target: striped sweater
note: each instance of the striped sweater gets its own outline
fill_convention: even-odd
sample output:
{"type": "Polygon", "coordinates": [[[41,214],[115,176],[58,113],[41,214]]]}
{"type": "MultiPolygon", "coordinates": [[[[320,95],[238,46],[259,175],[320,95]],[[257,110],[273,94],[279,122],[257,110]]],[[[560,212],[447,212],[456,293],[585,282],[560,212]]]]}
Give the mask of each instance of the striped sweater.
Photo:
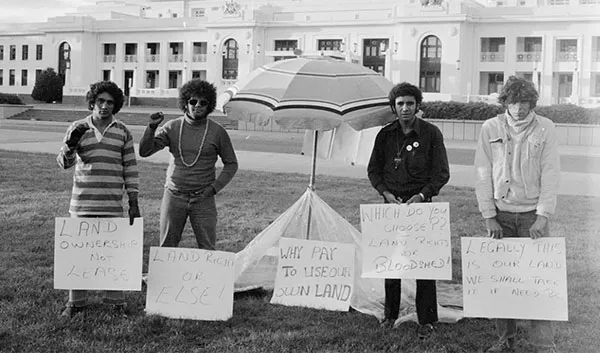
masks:
{"type": "Polygon", "coordinates": [[[102,135],[92,122],[92,115],[74,122],[68,129],[64,141],[65,142],[74,128],[81,124],[87,124],[90,128],[82,137],[77,147],[73,151],[64,143],[57,158],[57,162],[62,168],[67,169],[75,165],[72,194],[69,211],[72,216],[100,216],[123,217],[123,193],[125,188],[130,199],[137,198],[139,183],[139,176],[132,135],[126,125],[114,118],[102,135]]]}

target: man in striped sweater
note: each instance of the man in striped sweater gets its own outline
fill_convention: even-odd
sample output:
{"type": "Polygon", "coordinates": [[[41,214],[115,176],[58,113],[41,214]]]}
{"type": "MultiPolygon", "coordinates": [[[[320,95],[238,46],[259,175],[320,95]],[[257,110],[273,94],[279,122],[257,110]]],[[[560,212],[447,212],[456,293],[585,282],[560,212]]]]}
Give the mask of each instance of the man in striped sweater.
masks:
{"type": "MultiPolygon", "coordinates": [[[[75,166],[72,194],[69,211],[72,217],[123,217],[123,194],[125,189],[128,195],[130,224],[134,223],[134,218],[139,218],[138,195],[139,177],[132,135],[128,128],[113,116],[122,108],[124,100],[123,92],[114,82],[102,81],[91,85],[86,97],[88,108],[93,113],[83,119],[74,122],[67,130],[63,145],[57,158],[58,164],[65,169],[75,166]]],[[[61,316],[70,317],[87,306],[87,290],[70,290],[67,305],[61,316]]],[[[104,302],[115,306],[116,310],[125,315],[125,299],[123,291],[105,291],[104,302]]]]}

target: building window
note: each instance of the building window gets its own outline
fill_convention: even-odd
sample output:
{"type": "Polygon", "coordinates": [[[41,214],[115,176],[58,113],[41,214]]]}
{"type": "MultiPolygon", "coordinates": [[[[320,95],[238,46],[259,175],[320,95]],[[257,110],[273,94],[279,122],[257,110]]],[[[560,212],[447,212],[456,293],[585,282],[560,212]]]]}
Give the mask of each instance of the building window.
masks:
{"type": "Polygon", "coordinates": [[[37,82],[42,72],[42,69],[36,69],[35,72],[35,81],[37,82]]]}
{"type": "Polygon", "coordinates": [[[430,35],[424,38],[421,43],[420,54],[420,78],[419,82],[420,88],[423,92],[440,92],[441,88],[441,67],[442,47],[441,42],[438,37],[430,35]]]}
{"type": "Polygon", "coordinates": [[[116,61],[116,44],[112,43],[105,43],[103,46],[103,62],[107,62],[107,63],[116,61]]]}
{"type": "Polygon", "coordinates": [[[385,72],[385,54],[389,46],[389,39],[365,39],[363,42],[363,66],[370,68],[370,69],[383,75],[385,72]]]}
{"type": "Polygon", "coordinates": [[[14,86],[15,84],[15,71],[14,69],[10,69],[9,72],[9,86],[14,86]]]}
{"type": "Polygon", "coordinates": [[[159,71],[157,70],[148,70],[150,71],[146,71],[146,88],[149,89],[153,89],[158,87],[159,71]]]}
{"type": "Polygon", "coordinates": [[[36,60],[42,60],[43,56],[43,45],[39,44],[37,45],[36,46],[36,60]]]}
{"type": "Polygon", "coordinates": [[[28,60],[28,45],[22,45],[22,60],[28,60]]]}
{"type": "Polygon", "coordinates": [[[111,70],[102,70],[102,75],[103,81],[110,81],[111,79],[111,70]]]}
{"type": "Polygon", "coordinates": [[[192,77],[193,79],[197,79],[206,80],[207,74],[206,70],[194,70],[196,71],[192,71],[192,77]]]}
{"type": "Polygon", "coordinates": [[[208,46],[207,42],[194,42],[193,44],[192,61],[195,62],[206,62],[207,60],[207,50],[208,46]]]}
{"type": "Polygon", "coordinates": [[[344,42],[340,39],[324,39],[322,40],[318,40],[318,50],[321,51],[341,51],[342,47],[342,42],[344,42]]]}
{"type": "Polygon", "coordinates": [[[577,39],[560,39],[557,43],[557,50],[558,48],[557,57],[556,61],[563,62],[573,62],[577,61],[577,39]]]}
{"type": "Polygon", "coordinates": [[[205,8],[196,8],[192,9],[192,17],[196,17],[197,18],[201,17],[205,17],[205,8]]]}
{"type": "Polygon", "coordinates": [[[146,50],[145,54],[146,58],[146,62],[159,62],[160,60],[160,43],[147,43],[146,46],[146,50]]]}
{"type": "Polygon", "coordinates": [[[28,82],[28,70],[25,69],[21,71],[21,85],[23,86],[27,86],[28,82]]]}
{"type": "MultiPolygon", "coordinates": [[[[595,78],[591,81],[593,82],[592,96],[599,97],[600,97],[600,73],[596,73],[592,76],[595,78]]],[[[0,71],[0,85],[1,83],[1,69],[0,71]]]]}
{"type": "Polygon", "coordinates": [[[568,5],[570,4],[570,0],[549,0],[549,5],[568,5]]]}
{"type": "Polygon", "coordinates": [[[236,80],[238,76],[238,54],[239,50],[238,46],[237,41],[233,39],[229,39],[224,43],[223,52],[223,67],[222,78],[228,80],[236,80]]]}
{"type": "Polygon", "coordinates": [[[124,61],[127,62],[131,63],[133,62],[137,62],[137,43],[126,43],[125,46],[125,54],[124,61]]]}
{"type": "Polygon", "coordinates": [[[171,89],[175,89],[181,86],[182,76],[182,72],[181,70],[178,70],[174,71],[169,71],[168,84],[168,88],[171,89]]]}
{"type": "Polygon", "coordinates": [[[65,84],[66,70],[71,68],[71,57],[70,59],[71,47],[66,41],[60,44],[58,52],[59,57],[58,58],[58,75],[62,78],[63,85],[65,84]]]}
{"type": "MultiPolygon", "coordinates": [[[[298,48],[298,40],[275,40],[274,43],[274,50],[277,51],[281,51],[294,52],[294,50],[298,48]]],[[[275,56],[273,61],[277,61],[296,57],[296,55],[284,55],[282,56],[275,56]]]]}
{"type": "Polygon", "coordinates": [[[10,55],[9,59],[11,60],[15,60],[16,58],[16,46],[14,45],[10,45],[10,52],[9,56],[10,55]]]}
{"type": "Polygon", "coordinates": [[[0,45],[0,60],[4,60],[4,46],[2,45],[0,45]]]}
{"type": "Polygon", "coordinates": [[[494,93],[500,93],[503,87],[504,83],[504,72],[480,72],[480,95],[488,95],[494,93]]]}
{"type": "Polygon", "coordinates": [[[4,85],[3,84],[3,69],[0,69],[0,86],[4,85]]]}
{"type": "Polygon", "coordinates": [[[183,62],[183,42],[170,42],[169,45],[170,51],[168,61],[171,62],[183,62]]]}

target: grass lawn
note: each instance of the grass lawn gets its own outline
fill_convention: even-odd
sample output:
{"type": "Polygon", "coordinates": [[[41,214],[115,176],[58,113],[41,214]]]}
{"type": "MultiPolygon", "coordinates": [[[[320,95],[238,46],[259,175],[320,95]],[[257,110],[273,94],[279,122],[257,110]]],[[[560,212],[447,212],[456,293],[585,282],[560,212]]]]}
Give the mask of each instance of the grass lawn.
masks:
{"type": "MultiPolygon", "coordinates": [[[[54,155],[0,151],[0,293],[0,352],[480,352],[495,340],[493,320],[483,319],[464,319],[455,324],[438,324],[434,339],[420,343],[415,334],[416,324],[407,322],[391,332],[379,328],[376,318],[353,311],[345,313],[270,305],[270,294],[236,295],[233,318],[226,322],[209,322],[168,319],[144,314],[145,292],[128,292],[127,299],[133,312],[127,320],[116,315],[103,306],[97,305],[70,320],[58,318],[66,299],[66,291],[53,289],[53,257],[54,217],[67,217],[73,170],[63,171],[57,166],[54,155]]],[[[570,321],[557,323],[556,341],[561,352],[598,352],[600,345],[600,259],[600,221],[597,216],[600,198],[560,196],[557,214],[552,224],[553,235],[567,237],[567,251],[570,321]]],[[[217,198],[219,214],[217,249],[237,252],[296,201],[304,192],[308,181],[305,175],[239,171],[235,178],[217,198]]],[[[483,235],[484,228],[472,189],[446,186],[437,201],[450,201],[455,282],[461,282],[459,237],[483,235]]],[[[381,202],[367,180],[360,180],[320,176],[317,191],[321,198],[353,225],[359,229],[359,204],[381,202]]],[[[158,245],[158,214],[166,166],[140,162],[141,178],[140,206],[145,220],[144,268],[146,268],[149,247],[158,245]]],[[[196,247],[188,225],[181,246],[196,247]]],[[[526,325],[522,323],[520,337],[526,337],[526,325]]]]}

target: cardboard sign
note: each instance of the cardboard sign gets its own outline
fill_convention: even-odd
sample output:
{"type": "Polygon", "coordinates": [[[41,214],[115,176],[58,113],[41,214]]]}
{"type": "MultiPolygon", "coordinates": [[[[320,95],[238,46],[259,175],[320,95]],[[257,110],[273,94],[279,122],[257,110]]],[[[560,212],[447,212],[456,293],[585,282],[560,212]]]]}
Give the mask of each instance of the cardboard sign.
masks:
{"type": "Polygon", "coordinates": [[[55,218],[54,275],[54,289],[117,290],[130,290],[137,291],[141,290],[143,239],[143,219],[137,218],[131,227],[128,218],[55,218]]]}
{"type": "Polygon", "coordinates": [[[270,303],[291,306],[298,306],[338,311],[348,311],[353,293],[354,283],[354,269],[355,247],[351,244],[329,242],[288,238],[280,238],[279,243],[279,259],[273,294],[270,303]]]}
{"type": "Polygon", "coordinates": [[[375,278],[439,279],[452,279],[452,270],[449,209],[448,203],[415,203],[410,205],[384,204],[368,204],[360,205],[363,259],[362,277],[375,278]]]}
{"type": "Polygon", "coordinates": [[[151,247],[149,257],[148,283],[145,309],[148,314],[156,314],[171,318],[201,320],[227,320],[233,316],[233,295],[235,268],[235,254],[229,252],[182,248],[151,247]]]}
{"type": "Polygon", "coordinates": [[[564,238],[542,238],[534,240],[527,238],[505,238],[500,240],[481,238],[462,238],[462,259],[464,316],[471,317],[558,320],[563,321],[568,320],[568,311],[565,242],[564,238]]]}

